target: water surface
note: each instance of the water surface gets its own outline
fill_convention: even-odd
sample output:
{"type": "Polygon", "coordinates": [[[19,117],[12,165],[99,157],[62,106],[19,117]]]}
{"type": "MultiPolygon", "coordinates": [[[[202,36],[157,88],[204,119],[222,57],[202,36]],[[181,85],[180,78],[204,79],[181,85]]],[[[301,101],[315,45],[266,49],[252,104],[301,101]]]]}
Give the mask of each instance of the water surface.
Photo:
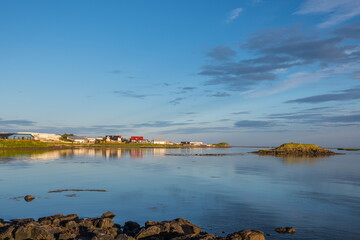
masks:
{"type": "Polygon", "coordinates": [[[247,152],[258,150],[254,148],[206,149],[103,149],[79,149],[32,152],[0,152],[0,218],[8,219],[32,217],[36,218],[59,213],[67,214],[76,213],[83,217],[100,216],[103,212],[111,211],[118,215],[114,220],[121,224],[129,220],[136,221],[142,224],[147,220],[166,220],[183,217],[188,219],[206,231],[222,236],[241,229],[253,228],[272,234],[266,239],[360,239],[360,152],[355,152],[323,158],[284,158],[256,155],[247,152]],[[273,231],[275,227],[294,226],[298,232],[294,235],[281,235],[273,231]],[[81,189],[106,190],[106,192],[89,191],[48,193],[52,190],[81,189]],[[215,156],[197,156],[193,154],[210,154],[244,153],[243,155],[215,156]],[[28,194],[34,195],[36,199],[31,202],[25,202],[22,197],[28,194]]]}

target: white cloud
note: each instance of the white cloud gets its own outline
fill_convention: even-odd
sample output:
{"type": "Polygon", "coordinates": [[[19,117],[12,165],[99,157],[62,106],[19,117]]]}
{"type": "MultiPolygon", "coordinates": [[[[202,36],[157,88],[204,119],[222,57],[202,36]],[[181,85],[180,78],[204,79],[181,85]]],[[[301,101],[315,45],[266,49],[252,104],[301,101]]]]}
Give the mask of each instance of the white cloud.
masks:
{"type": "Polygon", "coordinates": [[[317,71],[311,72],[300,72],[294,73],[289,75],[286,80],[283,81],[277,85],[271,88],[264,90],[260,90],[252,92],[249,92],[246,96],[250,98],[254,98],[268,96],[272,95],[292,89],[308,83],[321,81],[322,80],[331,77],[335,75],[340,75],[348,73],[350,71],[356,70],[360,68],[360,64],[358,61],[353,63],[345,64],[332,67],[325,68],[317,71]]]}
{"type": "Polygon", "coordinates": [[[299,11],[295,12],[295,14],[303,15],[310,14],[329,14],[327,19],[318,26],[322,28],[331,26],[345,21],[360,14],[360,0],[307,0],[302,6],[299,11]]]}
{"type": "Polygon", "coordinates": [[[238,18],[240,14],[243,10],[242,8],[237,8],[233,10],[232,10],[228,17],[226,22],[229,23],[233,21],[238,18]]]}

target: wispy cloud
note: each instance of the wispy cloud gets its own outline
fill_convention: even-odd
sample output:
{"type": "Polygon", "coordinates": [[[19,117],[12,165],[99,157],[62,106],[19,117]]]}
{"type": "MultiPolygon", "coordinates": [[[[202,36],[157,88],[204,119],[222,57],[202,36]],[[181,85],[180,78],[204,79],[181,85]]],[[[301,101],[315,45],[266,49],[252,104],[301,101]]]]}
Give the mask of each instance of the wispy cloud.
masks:
{"type": "Polygon", "coordinates": [[[235,112],[231,114],[236,115],[248,114],[251,112],[249,111],[241,111],[239,112],[235,112]]]}
{"type": "Polygon", "coordinates": [[[170,121],[153,121],[155,122],[151,122],[136,124],[132,125],[134,128],[145,127],[161,128],[165,127],[178,126],[188,125],[190,123],[182,123],[170,121]]]}
{"type": "Polygon", "coordinates": [[[150,96],[154,96],[156,95],[146,94],[139,94],[132,91],[114,91],[112,92],[123,97],[133,98],[142,99],[150,96]]]}
{"type": "Polygon", "coordinates": [[[225,92],[219,92],[215,93],[207,96],[212,97],[227,97],[231,96],[229,93],[225,92]]]}
{"type": "Polygon", "coordinates": [[[320,103],[334,101],[347,101],[360,99],[360,88],[351,88],[353,89],[348,89],[335,93],[317,95],[308,97],[296,99],[287,101],[286,103],[320,103]]]}
{"type": "Polygon", "coordinates": [[[173,105],[177,105],[180,104],[181,101],[185,99],[183,98],[176,98],[170,101],[168,102],[173,105]]]}
{"type": "Polygon", "coordinates": [[[335,31],[331,31],[331,35],[324,37],[316,30],[307,31],[296,26],[287,28],[264,30],[253,34],[245,43],[241,45],[241,49],[246,51],[255,57],[228,61],[217,62],[203,66],[199,74],[210,78],[203,85],[223,85],[227,90],[236,91],[242,91],[246,95],[252,97],[266,96],[289,90],[310,82],[319,81],[335,74],[348,74],[357,70],[360,66],[360,49],[356,43],[359,43],[360,35],[356,33],[360,31],[360,24],[348,24],[335,31]],[[312,66],[317,70],[288,73],[294,68],[312,66]],[[347,41],[350,37],[353,41],[347,41]]]}
{"type": "Polygon", "coordinates": [[[2,120],[0,117],[0,126],[8,126],[12,125],[19,126],[33,126],[36,122],[28,120],[2,120]]]}
{"type": "Polygon", "coordinates": [[[275,122],[271,121],[260,121],[244,120],[240,120],[242,121],[237,121],[234,125],[235,127],[240,128],[264,128],[273,127],[277,125],[275,122]]]}
{"type": "Polygon", "coordinates": [[[235,8],[237,9],[233,9],[230,13],[226,21],[228,23],[230,23],[239,17],[240,13],[244,10],[241,8],[235,8]]]}
{"type": "Polygon", "coordinates": [[[233,57],[235,57],[237,53],[231,48],[227,46],[217,46],[209,51],[206,55],[211,58],[220,61],[225,61],[229,60],[233,57]]]}
{"type": "Polygon", "coordinates": [[[322,0],[307,0],[302,6],[295,14],[303,15],[310,14],[327,14],[327,19],[320,24],[319,23],[319,27],[323,28],[332,26],[350,19],[360,14],[360,5],[358,0],[332,0],[328,1],[322,0]]]}

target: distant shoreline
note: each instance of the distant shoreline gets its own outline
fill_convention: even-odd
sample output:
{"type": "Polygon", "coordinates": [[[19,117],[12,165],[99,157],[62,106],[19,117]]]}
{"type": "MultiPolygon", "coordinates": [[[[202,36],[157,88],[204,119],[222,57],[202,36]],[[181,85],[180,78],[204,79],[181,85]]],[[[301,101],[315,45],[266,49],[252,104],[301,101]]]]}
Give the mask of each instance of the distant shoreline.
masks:
{"type": "Polygon", "coordinates": [[[59,150],[63,149],[86,148],[162,148],[177,149],[210,148],[228,148],[231,146],[225,143],[206,145],[200,145],[178,144],[154,144],[132,143],[108,143],[86,144],[71,143],[61,142],[51,142],[29,141],[12,141],[0,140],[0,150],[59,150]]]}

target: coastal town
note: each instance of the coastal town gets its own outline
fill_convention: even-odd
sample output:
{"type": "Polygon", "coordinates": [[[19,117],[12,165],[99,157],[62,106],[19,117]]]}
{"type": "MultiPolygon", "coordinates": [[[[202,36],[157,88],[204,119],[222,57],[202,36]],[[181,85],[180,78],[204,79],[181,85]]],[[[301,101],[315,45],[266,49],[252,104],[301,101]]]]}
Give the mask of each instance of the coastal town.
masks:
{"type": "Polygon", "coordinates": [[[203,142],[189,141],[188,140],[177,143],[168,141],[164,138],[154,138],[150,140],[145,138],[144,136],[134,136],[126,137],[119,135],[108,135],[96,137],[77,136],[73,134],[60,134],[48,133],[28,132],[24,132],[10,133],[0,132],[0,139],[7,140],[29,141],[52,142],[67,142],[79,144],[86,144],[107,143],[112,144],[110,143],[135,144],[146,144],[169,145],[178,145],[201,146],[211,146],[208,144],[204,144],[203,142]]]}

